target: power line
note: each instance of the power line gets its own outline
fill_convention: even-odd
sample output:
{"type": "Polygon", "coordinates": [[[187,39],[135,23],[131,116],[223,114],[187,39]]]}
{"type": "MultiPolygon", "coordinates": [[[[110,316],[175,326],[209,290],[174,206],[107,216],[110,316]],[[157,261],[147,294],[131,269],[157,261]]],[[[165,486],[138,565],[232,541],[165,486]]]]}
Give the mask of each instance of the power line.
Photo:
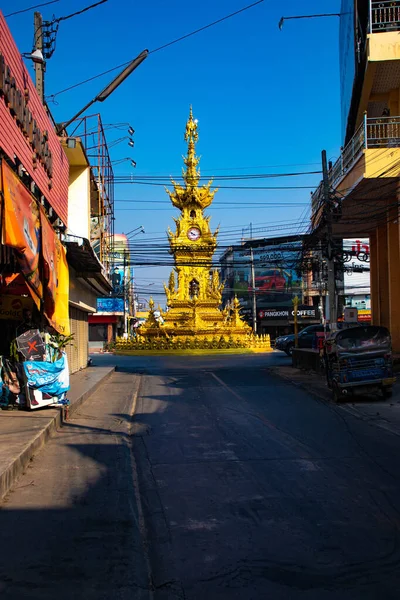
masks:
{"type": "Polygon", "coordinates": [[[20,14],[24,13],[29,11],[40,7],[45,6],[59,2],[61,0],[52,0],[47,2],[35,5],[25,9],[22,9],[18,11],[4,15],[5,17],[6,18],[20,14]]]}
{"type": "Polygon", "coordinates": [[[101,0],[96,3],[82,9],[69,15],[53,19],[52,23],[58,23],[62,21],[67,20],[73,17],[83,14],[83,13],[92,9],[108,1],[109,0],[101,0]]]}
{"type": "MultiPolygon", "coordinates": [[[[257,1],[243,8],[204,26],[176,39],[150,51],[149,54],[152,54],[168,47],[183,40],[209,28],[243,12],[248,10],[265,1],[263,0],[257,0],[257,1]]],[[[76,88],[102,76],[128,65],[132,61],[130,60],[87,79],[72,85],[60,91],[50,95],[48,98],[53,100],[59,95],[76,88]]]]}
{"type": "MultiPolygon", "coordinates": [[[[298,172],[268,173],[259,173],[235,175],[229,174],[224,175],[204,174],[198,177],[199,181],[208,180],[218,181],[231,180],[237,181],[253,179],[263,179],[287,177],[292,177],[310,175],[317,175],[321,174],[321,171],[300,171],[298,172]]],[[[160,176],[148,175],[141,175],[123,174],[114,176],[115,181],[125,180],[129,179],[130,182],[134,177],[134,180],[160,182],[164,185],[173,185],[172,180],[176,182],[185,181],[184,175],[164,175],[160,176]]],[[[315,187],[315,183],[313,185],[309,187],[315,187]]]]}
{"type": "MultiPolygon", "coordinates": [[[[225,205],[228,206],[242,206],[244,203],[246,207],[250,205],[257,206],[269,206],[271,203],[275,205],[276,201],[272,200],[250,201],[231,201],[215,200],[212,205],[211,210],[217,206],[225,205]]],[[[167,200],[150,200],[122,199],[120,200],[114,200],[114,203],[119,202],[119,203],[136,204],[145,204],[148,206],[152,205],[159,204],[169,207],[169,210],[173,210],[175,207],[170,206],[167,200]]],[[[278,203],[289,206],[292,203],[280,202],[278,203]]],[[[310,203],[306,203],[308,207],[310,203]]]]}
{"type": "Polygon", "coordinates": [[[219,19],[209,24],[180,37],[157,48],[149,52],[151,54],[159,51],[179,42],[207,29],[213,26],[231,18],[254,7],[259,4],[260,4],[265,0],[258,0],[253,3],[219,19]]]}
{"type": "MultiPolygon", "coordinates": [[[[114,210],[119,212],[126,211],[144,211],[148,212],[157,211],[166,211],[171,212],[171,207],[165,208],[115,208],[114,210]]],[[[261,207],[262,209],[282,207],[280,208],[299,206],[308,206],[308,203],[302,203],[271,203],[267,205],[261,207]]],[[[235,210],[248,210],[251,208],[261,208],[260,205],[256,206],[248,205],[244,205],[235,207],[235,210]]],[[[228,210],[227,207],[213,207],[213,210],[228,210]]]]}
{"type": "MultiPolygon", "coordinates": [[[[214,186],[220,189],[226,189],[259,190],[283,190],[306,189],[308,190],[313,189],[314,185],[308,185],[304,186],[214,186]]],[[[125,180],[119,180],[118,179],[114,180],[114,184],[123,184],[142,185],[164,187],[167,185],[164,183],[132,180],[127,179],[125,180]]]]}

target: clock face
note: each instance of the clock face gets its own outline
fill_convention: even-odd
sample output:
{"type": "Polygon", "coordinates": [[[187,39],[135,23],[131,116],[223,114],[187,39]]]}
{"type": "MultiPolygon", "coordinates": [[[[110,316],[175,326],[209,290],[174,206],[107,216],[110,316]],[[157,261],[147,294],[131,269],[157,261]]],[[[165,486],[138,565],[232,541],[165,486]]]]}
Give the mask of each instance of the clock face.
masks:
{"type": "Polygon", "coordinates": [[[187,235],[188,239],[192,241],[196,241],[200,238],[201,234],[200,230],[196,227],[192,227],[188,230],[187,235]]]}

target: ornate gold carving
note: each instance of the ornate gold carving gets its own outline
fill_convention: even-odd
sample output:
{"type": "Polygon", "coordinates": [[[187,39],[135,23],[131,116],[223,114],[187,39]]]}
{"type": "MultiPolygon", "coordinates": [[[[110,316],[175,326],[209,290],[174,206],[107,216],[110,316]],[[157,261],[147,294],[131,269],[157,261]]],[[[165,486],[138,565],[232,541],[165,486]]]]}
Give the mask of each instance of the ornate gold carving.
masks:
{"type": "MultiPolygon", "coordinates": [[[[270,349],[269,338],[264,340],[254,337],[248,324],[243,321],[240,315],[240,304],[236,297],[230,306],[221,311],[223,283],[220,282],[218,270],[212,269],[212,260],[217,244],[218,227],[213,235],[210,228],[210,217],[203,214],[204,209],[211,204],[216,190],[211,190],[212,180],[205,186],[199,186],[200,174],[198,167],[199,159],[195,152],[195,145],[198,140],[198,125],[191,108],[185,131],[185,140],[188,145],[187,156],[183,158],[187,170],[183,172],[184,186],[172,181],[174,192],[167,190],[173,205],[181,210],[180,218],[174,218],[176,229],[174,233],[169,227],[167,233],[170,246],[170,253],[174,256],[175,267],[170,275],[168,285],[164,284],[168,310],[161,312],[161,318],[155,317],[154,302],[151,298],[149,304],[150,309],[147,321],[140,329],[140,334],[130,342],[133,348],[144,350],[166,349],[173,350],[185,349],[258,348],[270,349]],[[190,228],[197,228],[201,233],[200,239],[188,239],[187,235],[190,228]]],[[[127,343],[120,341],[121,346],[128,348],[127,343]]]]}

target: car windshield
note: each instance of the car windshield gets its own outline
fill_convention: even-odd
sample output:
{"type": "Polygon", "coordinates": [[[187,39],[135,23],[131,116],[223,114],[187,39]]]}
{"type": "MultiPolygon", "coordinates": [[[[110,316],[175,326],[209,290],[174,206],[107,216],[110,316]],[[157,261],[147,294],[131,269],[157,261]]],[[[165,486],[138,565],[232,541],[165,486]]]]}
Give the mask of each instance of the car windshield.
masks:
{"type": "Polygon", "coordinates": [[[279,272],[272,270],[267,270],[269,271],[262,272],[260,276],[259,274],[258,277],[268,277],[276,275],[274,274],[279,274],[279,272]]]}
{"type": "Polygon", "coordinates": [[[337,343],[338,347],[347,350],[363,350],[383,348],[381,349],[390,348],[390,334],[385,328],[381,327],[368,326],[364,328],[360,327],[346,330],[339,333],[337,337],[337,343]]]}

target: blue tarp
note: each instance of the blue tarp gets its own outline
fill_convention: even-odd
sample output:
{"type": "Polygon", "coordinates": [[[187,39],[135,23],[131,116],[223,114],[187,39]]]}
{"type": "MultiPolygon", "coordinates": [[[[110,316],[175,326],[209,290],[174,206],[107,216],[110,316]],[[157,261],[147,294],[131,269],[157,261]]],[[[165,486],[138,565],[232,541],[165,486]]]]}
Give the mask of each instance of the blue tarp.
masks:
{"type": "Polygon", "coordinates": [[[61,358],[54,362],[34,361],[27,361],[23,363],[24,370],[27,378],[27,383],[30,388],[35,389],[52,396],[58,396],[69,390],[69,378],[67,361],[64,353],[61,358]]]}

